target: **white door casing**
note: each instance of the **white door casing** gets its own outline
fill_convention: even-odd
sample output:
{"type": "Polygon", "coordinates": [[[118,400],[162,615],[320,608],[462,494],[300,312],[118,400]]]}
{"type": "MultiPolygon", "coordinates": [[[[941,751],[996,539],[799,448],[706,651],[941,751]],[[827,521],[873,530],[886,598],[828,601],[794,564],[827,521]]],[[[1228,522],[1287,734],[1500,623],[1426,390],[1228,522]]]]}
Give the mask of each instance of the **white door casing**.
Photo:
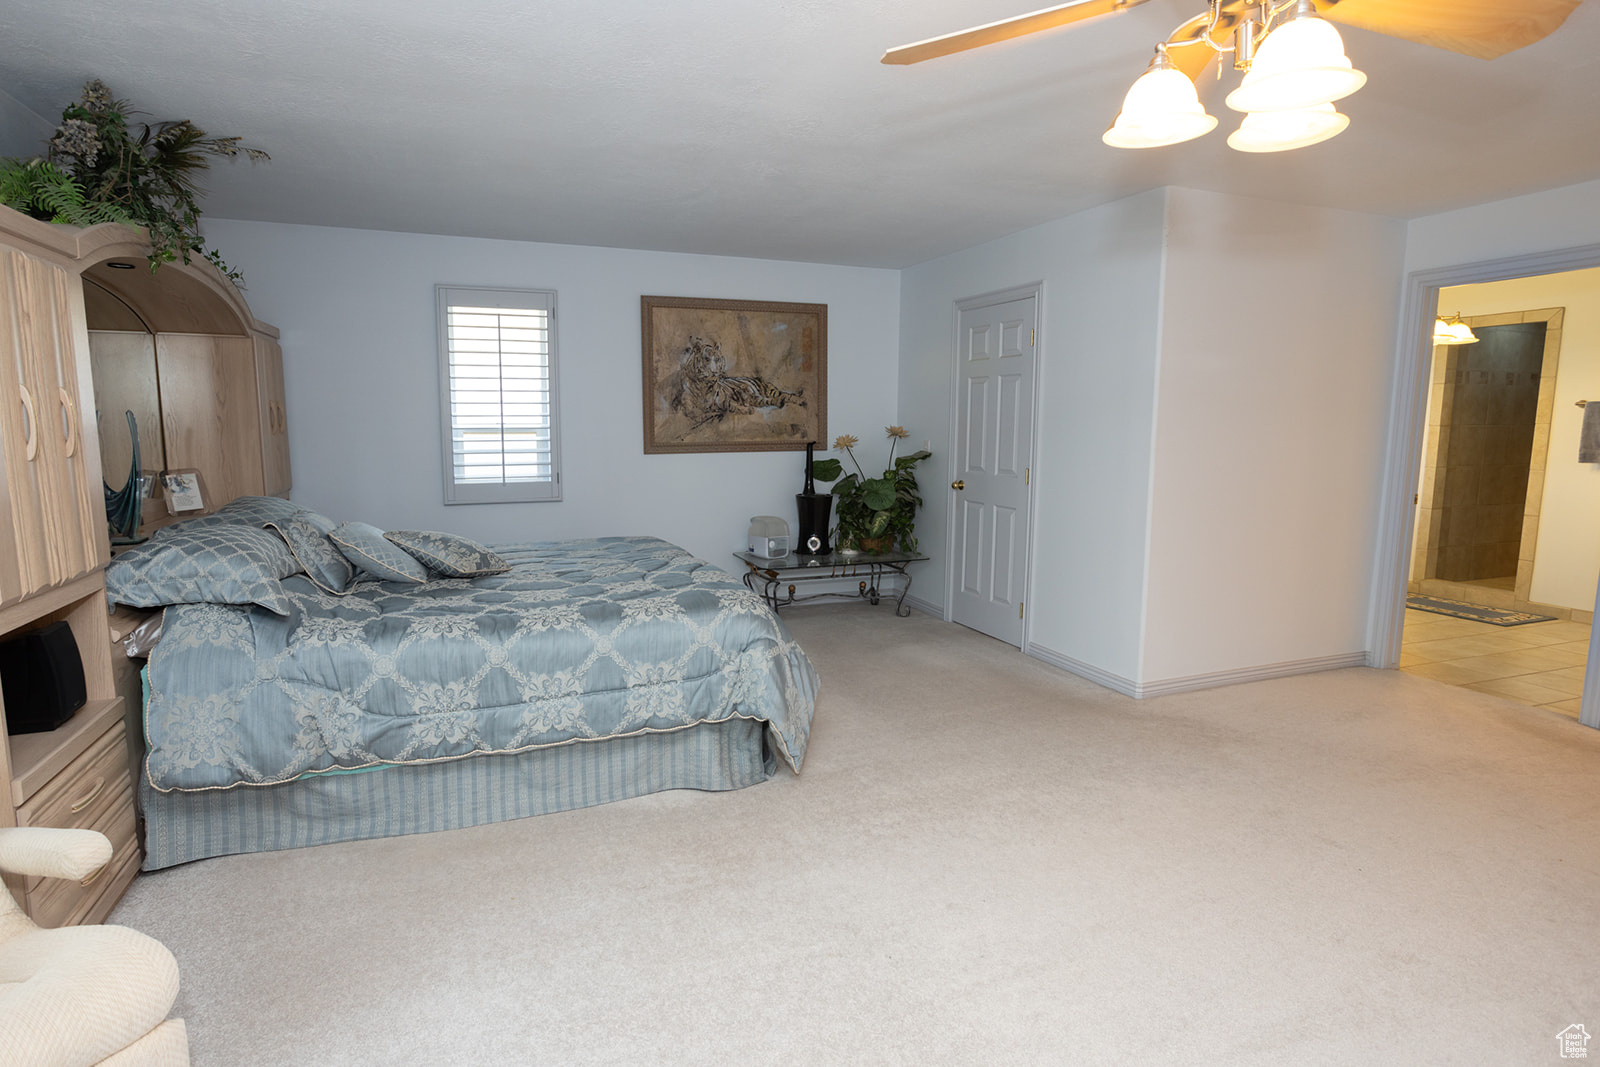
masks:
{"type": "Polygon", "coordinates": [[[963,302],[958,310],[954,477],[949,489],[953,522],[951,585],[951,618],[957,622],[1020,648],[1023,642],[1029,535],[1034,396],[1037,367],[1037,295],[985,303],[963,302]]]}

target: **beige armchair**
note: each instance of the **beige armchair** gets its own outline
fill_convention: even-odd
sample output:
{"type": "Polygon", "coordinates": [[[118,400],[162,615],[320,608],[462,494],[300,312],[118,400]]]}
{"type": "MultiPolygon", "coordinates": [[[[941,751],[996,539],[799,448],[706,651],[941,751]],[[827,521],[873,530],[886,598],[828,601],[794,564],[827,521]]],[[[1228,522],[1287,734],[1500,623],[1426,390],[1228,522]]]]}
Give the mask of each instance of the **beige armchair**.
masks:
{"type": "MultiPolygon", "coordinates": [[[[83,1065],[178,1067],[189,1063],[186,1031],[182,1019],[166,1019],[178,991],[178,969],[172,954],[156,940],[128,928],[110,925],[39,929],[20,911],[10,893],[0,886],[0,1067],[79,1067],[83,1065]]],[[[0,870],[22,875],[82,879],[105,865],[113,853],[104,835],[88,830],[37,828],[0,828],[0,870]]]]}

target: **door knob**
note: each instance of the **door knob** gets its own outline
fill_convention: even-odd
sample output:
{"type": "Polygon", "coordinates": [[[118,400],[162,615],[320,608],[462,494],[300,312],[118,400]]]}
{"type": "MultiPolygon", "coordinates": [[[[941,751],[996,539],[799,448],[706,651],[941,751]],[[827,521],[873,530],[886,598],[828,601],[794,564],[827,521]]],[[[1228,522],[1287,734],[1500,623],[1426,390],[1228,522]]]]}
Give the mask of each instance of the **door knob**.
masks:
{"type": "Polygon", "coordinates": [[[965,485],[964,480],[956,480],[951,483],[951,488],[957,490],[965,490],[965,485]]]}

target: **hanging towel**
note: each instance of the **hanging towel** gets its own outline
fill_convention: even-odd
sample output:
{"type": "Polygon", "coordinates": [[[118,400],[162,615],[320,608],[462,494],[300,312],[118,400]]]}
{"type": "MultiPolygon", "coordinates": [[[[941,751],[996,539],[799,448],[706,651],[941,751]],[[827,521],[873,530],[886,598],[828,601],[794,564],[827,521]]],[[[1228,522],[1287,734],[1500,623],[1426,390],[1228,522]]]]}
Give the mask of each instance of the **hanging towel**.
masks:
{"type": "Polygon", "coordinates": [[[1579,463],[1600,463],[1600,401],[1590,401],[1585,405],[1580,437],[1578,459],[1579,463]]]}

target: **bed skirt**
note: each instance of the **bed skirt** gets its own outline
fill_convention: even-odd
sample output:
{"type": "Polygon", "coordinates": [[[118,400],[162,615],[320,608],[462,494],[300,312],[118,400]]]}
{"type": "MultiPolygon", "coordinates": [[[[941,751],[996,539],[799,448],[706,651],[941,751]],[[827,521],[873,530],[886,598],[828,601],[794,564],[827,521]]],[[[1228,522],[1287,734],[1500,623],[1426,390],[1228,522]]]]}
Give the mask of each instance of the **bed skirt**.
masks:
{"type": "Polygon", "coordinates": [[[563,745],[510,756],[471,757],[442,763],[395,766],[369,772],[316,777],[268,786],[197,792],[156,792],[141,774],[139,791],[146,827],[146,871],[203,858],[459,828],[581,808],[670,789],[731,790],[757,784],[776,772],[776,760],[765,742],[766,722],[738,718],[669,732],[563,745]]]}

